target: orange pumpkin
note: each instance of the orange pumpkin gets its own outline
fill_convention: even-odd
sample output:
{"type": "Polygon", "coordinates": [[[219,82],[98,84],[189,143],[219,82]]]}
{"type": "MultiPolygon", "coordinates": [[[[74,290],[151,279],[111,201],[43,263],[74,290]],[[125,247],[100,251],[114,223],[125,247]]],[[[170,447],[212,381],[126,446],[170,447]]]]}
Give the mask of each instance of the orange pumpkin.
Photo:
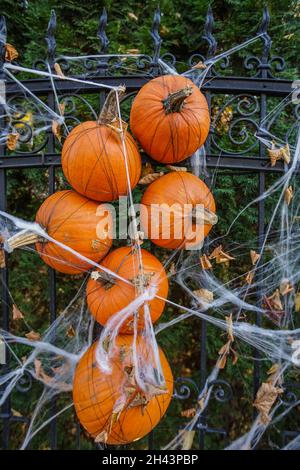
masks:
{"type": "Polygon", "coordinates": [[[172,163],[179,162],[190,156],[203,145],[208,135],[210,124],[210,117],[207,102],[204,96],[192,81],[182,76],[174,75],[164,75],[151,80],[141,88],[133,102],[130,115],[130,122],[131,130],[142,146],[146,153],[156,160],[163,163],[172,163]]]}
{"type": "MultiPolygon", "coordinates": [[[[73,399],[76,412],[80,423],[97,442],[104,442],[108,444],[119,445],[129,443],[140,439],[149,433],[158,423],[165,413],[170,403],[173,391],[173,377],[167,359],[159,347],[159,354],[166,386],[147,397],[133,381],[132,374],[133,370],[130,351],[133,336],[127,335],[117,337],[115,353],[111,363],[111,372],[107,374],[101,371],[96,361],[95,354],[97,343],[93,344],[86,352],[79,362],[75,371],[73,387],[73,399]]],[[[138,343],[144,351],[144,340],[140,337],[138,343]]],[[[147,355],[145,351],[143,361],[147,361],[147,355]]]]}
{"type": "MultiPolygon", "coordinates": [[[[112,218],[109,209],[105,206],[89,200],[71,190],[57,191],[46,199],[37,212],[36,221],[47,233],[51,237],[93,261],[98,262],[108,253],[112,243],[112,218]]],[[[75,274],[88,270],[92,265],[54,243],[33,233],[21,232],[8,240],[8,244],[12,249],[30,244],[36,243],[36,248],[43,261],[56,270],[64,273],[75,274]]]]}
{"type": "MultiPolygon", "coordinates": [[[[79,193],[91,199],[99,201],[112,201],[128,193],[128,189],[124,150],[120,134],[117,129],[118,123],[116,116],[114,97],[114,92],[108,96],[108,101],[97,122],[91,121],[84,122],[75,127],[65,140],[62,151],[62,167],[65,177],[73,188],[79,193]]],[[[135,187],[139,180],[141,172],[141,158],[136,143],[126,130],[125,139],[126,155],[131,189],[135,187]]]]}
{"type": "MultiPolygon", "coordinates": [[[[143,285],[157,286],[157,294],[162,297],[166,298],[168,294],[168,279],[163,266],[159,260],[146,250],[141,249],[143,267],[144,283],[141,275],[138,277],[139,267],[139,263],[138,254],[130,247],[121,247],[108,254],[101,264],[105,267],[122,277],[133,282],[134,286],[129,285],[124,282],[114,278],[109,278],[106,273],[100,270],[95,271],[99,276],[97,280],[90,278],[87,284],[87,303],[91,313],[100,324],[105,325],[110,317],[125,307],[134,300],[138,292],[139,282],[143,285]]],[[[149,303],[151,317],[153,324],[161,315],[164,309],[165,301],[155,298],[149,303]]],[[[121,328],[121,333],[132,333],[133,329],[133,318],[131,317],[121,328]]],[[[143,325],[143,307],[139,309],[138,327],[141,329],[143,325]]]]}
{"type": "Polygon", "coordinates": [[[158,179],[148,186],[142,198],[141,204],[141,224],[144,232],[154,243],[164,248],[174,249],[179,248],[194,248],[200,244],[211,229],[212,225],[216,223],[217,219],[215,213],[216,209],[214,199],[209,189],[204,182],[194,175],[187,172],[178,171],[166,174],[158,179]]]}

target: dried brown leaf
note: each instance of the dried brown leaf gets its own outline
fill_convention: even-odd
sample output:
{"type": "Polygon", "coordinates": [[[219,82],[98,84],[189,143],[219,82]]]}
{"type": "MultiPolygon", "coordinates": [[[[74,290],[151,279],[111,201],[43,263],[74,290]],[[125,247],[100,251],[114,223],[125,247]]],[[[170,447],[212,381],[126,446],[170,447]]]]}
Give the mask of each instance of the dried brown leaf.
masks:
{"type": "Polygon", "coordinates": [[[260,257],[260,255],[254,250],[250,250],[250,256],[252,264],[253,265],[255,265],[259,259],[260,257]]]}
{"type": "Polygon", "coordinates": [[[57,75],[58,75],[62,78],[65,78],[65,76],[62,70],[60,65],[57,63],[54,64],[54,69],[57,75]]]}
{"type": "Polygon", "coordinates": [[[196,69],[206,69],[207,67],[205,63],[204,65],[204,62],[200,60],[200,61],[191,68],[196,69]]]}
{"type": "Polygon", "coordinates": [[[209,260],[208,256],[205,254],[201,256],[200,257],[200,264],[203,270],[210,269],[212,268],[212,265],[209,260]]]}
{"type": "Polygon", "coordinates": [[[11,411],[13,416],[18,417],[22,417],[22,414],[18,411],[12,408],[11,411]]]}
{"type": "Polygon", "coordinates": [[[276,310],[281,311],[283,310],[283,306],[280,297],[280,293],[279,289],[276,289],[274,293],[270,296],[266,298],[269,302],[272,308],[273,308],[276,310]]]}
{"type": "Polygon", "coordinates": [[[105,431],[103,431],[96,436],[94,440],[95,443],[106,443],[108,438],[108,434],[107,431],[103,430],[105,431]]]}
{"type": "Polygon", "coordinates": [[[284,198],[287,205],[288,206],[289,206],[293,197],[293,188],[294,187],[290,186],[285,190],[284,198]]]}
{"type": "Polygon", "coordinates": [[[25,334],[25,337],[30,340],[33,341],[38,341],[42,338],[41,337],[40,333],[36,332],[32,330],[32,331],[28,332],[30,333],[25,334]]]}
{"type": "Polygon", "coordinates": [[[42,364],[40,360],[36,359],[34,361],[35,373],[37,378],[39,378],[41,376],[42,368],[42,364]]]}
{"type": "Polygon", "coordinates": [[[267,382],[263,382],[256,395],[255,402],[254,400],[253,406],[259,411],[260,415],[261,422],[264,424],[268,424],[270,421],[269,413],[278,396],[283,393],[283,389],[275,386],[271,383],[267,382]]]}
{"type": "Polygon", "coordinates": [[[52,132],[57,139],[58,139],[60,143],[61,141],[62,136],[61,131],[61,127],[58,121],[54,120],[52,122],[52,132]]]}
{"type": "Polygon", "coordinates": [[[14,303],[13,306],[13,320],[15,320],[24,319],[24,315],[22,313],[14,303]]]}
{"type": "Polygon", "coordinates": [[[18,132],[14,132],[16,133],[12,133],[8,134],[6,143],[8,150],[12,150],[11,151],[15,150],[17,143],[19,139],[20,135],[18,132]]]}
{"type": "Polygon", "coordinates": [[[6,267],[5,256],[5,251],[2,249],[0,249],[0,269],[4,268],[6,267]]]}
{"type": "Polygon", "coordinates": [[[248,285],[252,284],[255,272],[253,271],[249,271],[247,274],[245,279],[247,284],[250,284],[248,285]]]}
{"type": "Polygon", "coordinates": [[[143,177],[139,180],[139,184],[143,185],[147,185],[160,178],[163,174],[163,172],[159,172],[161,173],[150,173],[143,177]]]}
{"type": "Polygon", "coordinates": [[[182,411],[181,414],[182,417],[191,418],[195,416],[196,412],[197,411],[195,407],[191,408],[190,408],[182,411]]]}
{"type": "Polygon", "coordinates": [[[212,303],[214,299],[214,297],[213,292],[209,291],[210,290],[203,288],[201,288],[192,292],[199,300],[206,302],[204,303],[212,303]]]}
{"type": "Polygon", "coordinates": [[[215,248],[209,256],[209,259],[215,259],[217,264],[225,263],[235,259],[235,258],[231,256],[227,253],[222,250],[222,245],[219,245],[219,246],[215,248]]]}
{"type": "Polygon", "coordinates": [[[17,50],[16,50],[14,46],[8,43],[6,43],[5,48],[5,60],[9,62],[11,62],[18,58],[19,54],[17,50]]]}
{"type": "Polygon", "coordinates": [[[186,167],[182,167],[170,165],[166,165],[167,168],[172,171],[179,172],[187,172],[187,168],[186,167]]]}
{"type": "Polygon", "coordinates": [[[278,363],[274,363],[276,364],[273,364],[267,372],[268,375],[272,375],[278,372],[279,368],[280,367],[278,363]]]}
{"type": "Polygon", "coordinates": [[[75,337],[76,335],[76,333],[72,325],[69,325],[68,330],[67,328],[67,333],[66,333],[68,337],[75,337]]]}
{"type": "Polygon", "coordinates": [[[290,293],[294,290],[294,287],[293,287],[288,279],[285,279],[281,281],[279,288],[280,294],[283,296],[285,296],[290,293]]]}

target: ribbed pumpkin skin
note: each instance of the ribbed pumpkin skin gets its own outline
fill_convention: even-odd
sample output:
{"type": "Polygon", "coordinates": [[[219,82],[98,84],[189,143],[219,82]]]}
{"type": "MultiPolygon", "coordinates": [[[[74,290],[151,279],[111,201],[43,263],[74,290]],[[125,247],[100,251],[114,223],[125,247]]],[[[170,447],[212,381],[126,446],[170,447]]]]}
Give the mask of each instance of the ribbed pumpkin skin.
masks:
{"type": "MultiPolygon", "coordinates": [[[[98,262],[106,255],[110,248],[112,243],[111,233],[112,227],[112,218],[110,212],[107,218],[109,223],[108,232],[108,236],[100,240],[97,235],[97,225],[106,219],[105,213],[96,215],[97,207],[99,211],[99,204],[94,201],[89,200],[71,190],[58,191],[46,199],[39,209],[36,216],[36,222],[42,226],[51,237],[73,249],[80,254],[85,256],[93,261],[98,262]]],[[[80,259],[73,254],[60,247],[53,242],[47,241],[44,243],[36,243],[36,248],[44,262],[58,271],[70,274],[76,274],[89,269],[92,265],[80,259]]]]}
{"type": "MultiPolygon", "coordinates": [[[[124,363],[129,354],[129,349],[132,343],[132,336],[122,335],[117,338],[117,346],[123,350],[121,360],[120,349],[116,352],[116,356],[112,361],[112,370],[110,374],[103,373],[99,368],[96,362],[95,356],[96,342],[91,346],[80,360],[75,371],[73,390],[73,401],[78,418],[84,428],[95,438],[104,431],[110,420],[114,406],[120,395],[120,389],[124,381],[124,363]]],[[[151,399],[144,409],[140,406],[136,406],[123,410],[118,420],[113,424],[107,440],[107,444],[117,445],[129,443],[142,438],[150,432],[158,423],[165,413],[170,403],[173,391],[173,376],[167,359],[159,347],[160,360],[168,391],[164,394],[158,395],[151,399]]]]}
{"type": "MultiPolygon", "coordinates": [[[[105,125],[101,125],[96,122],[91,121],[87,121],[76,126],[67,137],[62,150],[62,167],[65,177],[73,188],[79,193],[91,199],[104,202],[116,200],[119,196],[128,194],[125,162],[123,154],[123,149],[120,135],[114,130],[105,125]]],[[[130,176],[131,188],[134,188],[140,178],[141,170],[141,158],[137,147],[133,139],[127,131],[126,133],[126,146],[129,172],[130,176]]]]}
{"type": "Polygon", "coordinates": [[[204,96],[196,86],[188,79],[181,76],[165,75],[152,80],[142,87],[135,98],[131,109],[130,118],[130,126],[133,133],[140,143],[146,153],[156,160],[163,163],[174,163],[179,162],[191,155],[202,146],[206,139],[209,131],[210,123],[210,119],[207,102],[204,96]],[[182,111],[166,114],[165,112],[162,100],[166,99],[168,95],[186,87],[187,86],[192,86],[192,94],[185,99],[184,105],[182,111]]]}
{"type": "MultiPolygon", "coordinates": [[[[116,279],[114,284],[107,290],[101,281],[90,279],[87,284],[87,288],[86,292],[87,298],[87,303],[91,313],[100,324],[105,325],[110,317],[125,307],[136,298],[136,291],[134,287],[116,279]]],[[[139,266],[137,253],[133,253],[132,247],[121,247],[109,253],[100,264],[128,280],[134,279],[137,275],[139,266]]],[[[147,251],[143,249],[141,251],[142,255],[144,274],[154,273],[150,281],[150,285],[158,287],[157,294],[167,299],[168,291],[168,279],[163,266],[157,258],[147,251]]],[[[149,303],[151,318],[153,323],[158,320],[162,313],[165,305],[165,301],[155,298],[149,303]]],[[[131,316],[130,320],[123,325],[119,332],[129,334],[133,332],[132,322],[133,318],[131,316]]],[[[140,318],[138,322],[138,328],[141,329],[143,325],[143,308],[139,309],[140,318]]]]}
{"type": "MultiPolygon", "coordinates": [[[[173,249],[179,248],[184,249],[188,243],[190,247],[196,245],[207,236],[212,226],[208,224],[203,225],[198,235],[193,236],[189,239],[185,239],[184,234],[184,219],[182,213],[174,211],[170,212],[169,223],[167,217],[159,217],[159,210],[154,206],[163,204],[170,208],[174,204],[178,204],[181,209],[186,204],[194,205],[201,204],[207,209],[215,213],[216,208],[214,199],[209,189],[204,182],[194,175],[183,171],[169,173],[161,177],[148,186],[142,198],[141,205],[141,225],[146,235],[156,244],[164,248],[173,249]],[[183,236],[175,239],[176,229],[180,228],[183,236]],[[152,229],[159,228],[155,236],[151,235],[152,229]]],[[[162,208],[162,213],[168,215],[168,211],[162,208]]],[[[191,229],[195,230],[195,225],[193,224],[191,229]]]]}

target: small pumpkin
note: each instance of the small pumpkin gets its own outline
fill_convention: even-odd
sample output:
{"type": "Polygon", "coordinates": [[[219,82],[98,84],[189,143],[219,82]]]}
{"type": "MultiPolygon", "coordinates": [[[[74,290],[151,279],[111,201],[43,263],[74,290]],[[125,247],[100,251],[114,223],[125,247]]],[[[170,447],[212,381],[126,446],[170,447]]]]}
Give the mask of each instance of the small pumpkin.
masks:
{"type": "Polygon", "coordinates": [[[75,127],[65,140],[62,151],[62,167],[65,177],[73,188],[79,193],[91,199],[104,202],[116,200],[120,196],[128,194],[127,174],[125,161],[127,157],[127,163],[131,189],[135,187],[139,180],[141,172],[141,158],[136,143],[128,131],[124,131],[125,137],[126,157],[125,157],[121,136],[118,130],[119,122],[117,117],[115,92],[112,90],[109,95],[98,120],[84,122],[75,127]]]}
{"type": "MultiPolygon", "coordinates": [[[[105,257],[101,264],[103,267],[107,268],[127,280],[131,281],[134,285],[130,285],[120,280],[109,276],[101,270],[94,271],[88,282],[86,291],[87,299],[87,303],[91,313],[100,324],[105,325],[109,318],[125,307],[135,299],[140,287],[149,285],[157,287],[157,294],[164,298],[168,296],[168,279],[163,266],[159,260],[153,255],[144,249],[141,249],[143,268],[143,275],[138,275],[139,271],[139,258],[137,253],[133,248],[128,246],[119,248],[112,251],[105,257]]],[[[162,313],[165,305],[165,301],[155,298],[149,303],[151,318],[153,323],[158,320],[162,313]]],[[[128,334],[133,332],[133,319],[132,317],[121,327],[121,332],[128,334]]],[[[143,325],[143,308],[139,308],[138,328],[141,329],[143,325]]]]}
{"type": "Polygon", "coordinates": [[[141,88],[133,102],[130,115],[130,126],[133,133],[147,154],[157,161],[164,163],[174,163],[179,162],[190,156],[203,145],[208,135],[210,124],[210,117],[207,102],[204,96],[191,80],[179,75],[164,75],[151,80],[141,88]]]}
{"type": "MultiPolygon", "coordinates": [[[[49,236],[95,262],[99,262],[108,252],[112,244],[112,217],[108,207],[87,199],[71,190],[65,190],[54,193],[43,202],[36,215],[36,222],[46,231],[49,236]]],[[[87,270],[93,266],[89,263],[79,258],[53,242],[41,237],[34,233],[26,231],[15,235],[7,240],[8,246],[12,249],[34,243],[39,254],[45,263],[60,272],[71,274],[77,274],[87,270]]]]}
{"type": "Polygon", "coordinates": [[[201,245],[202,241],[209,233],[212,227],[217,221],[215,201],[211,192],[204,182],[194,175],[187,172],[179,171],[166,174],[149,185],[144,194],[141,201],[141,224],[146,236],[159,246],[171,249],[195,248],[201,245]]]}
{"type": "MultiPolygon", "coordinates": [[[[95,355],[97,343],[93,344],[86,352],[80,360],[75,370],[73,386],[73,399],[75,408],[79,421],[86,430],[96,441],[114,445],[126,444],[140,439],[149,433],[158,423],[165,413],[170,403],[173,391],[173,378],[171,370],[163,351],[159,347],[159,355],[166,385],[147,394],[139,388],[134,379],[134,368],[131,356],[132,335],[121,335],[117,338],[114,356],[111,362],[111,373],[104,373],[98,366],[95,355]]],[[[149,364],[145,341],[142,337],[138,337],[138,343],[144,364],[149,364]]]]}

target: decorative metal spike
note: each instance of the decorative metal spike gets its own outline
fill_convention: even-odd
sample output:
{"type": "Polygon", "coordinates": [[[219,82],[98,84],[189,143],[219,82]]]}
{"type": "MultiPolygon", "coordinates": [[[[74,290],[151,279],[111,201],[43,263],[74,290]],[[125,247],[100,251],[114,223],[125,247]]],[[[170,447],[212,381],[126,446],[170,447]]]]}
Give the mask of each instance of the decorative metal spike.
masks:
{"type": "Polygon", "coordinates": [[[265,6],[263,10],[263,16],[262,21],[259,27],[257,34],[263,34],[262,39],[264,46],[262,58],[263,58],[263,61],[267,61],[270,51],[272,45],[272,41],[268,33],[268,28],[270,21],[270,14],[267,6],[265,6]]]}
{"type": "Polygon", "coordinates": [[[56,45],[55,34],[57,22],[56,18],[56,14],[55,9],[51,10],[50,19],[48,24],[47,33],[45,38],[47,43],[47,58],[49,63],[51,67],[54,65],[55,61],[56,45]]]}
{"type": "Polygon", "coordinates": [[[207,54],[208,59],[209,58],[215,55],[217,48],[217,42],[215,38],[212,33],[213,31],[214,25],[214,21],[213,12],[211,6],[209,6],[207,11],[205,24],[204,29],[204,34],[202,37],[204,40],[208,42],[209,46],[207,54]]]}
{"type": "Polygon", "coordinates": [[[105,8],[106,7],[104,7],[100,16],[99,20],[99,24],[97,32],[97,35],[99,39],[100,43],[100,53],[106,53],[109,45],[109,41],[106,34],[107,18],[107,12],[105,8]]]}
{"type": "Polygon", "coordinates": [[[7,33],[6,20],[4,16],[0,16],[0,76],[2,75],[3,71],[3,67],[5,60],[6,47],[7,37],[7,33]]]}
{"type": "Polygon", "coordinates": [[[150,33],[154,43],[153,62],[155,64],[157,64],[160,54],[160,50],[162,42],[162,40],[159,34],[159,31],[161,19],[161,14],[159,6],[158,6],[154,13],[153,21],[150,33]]]}

